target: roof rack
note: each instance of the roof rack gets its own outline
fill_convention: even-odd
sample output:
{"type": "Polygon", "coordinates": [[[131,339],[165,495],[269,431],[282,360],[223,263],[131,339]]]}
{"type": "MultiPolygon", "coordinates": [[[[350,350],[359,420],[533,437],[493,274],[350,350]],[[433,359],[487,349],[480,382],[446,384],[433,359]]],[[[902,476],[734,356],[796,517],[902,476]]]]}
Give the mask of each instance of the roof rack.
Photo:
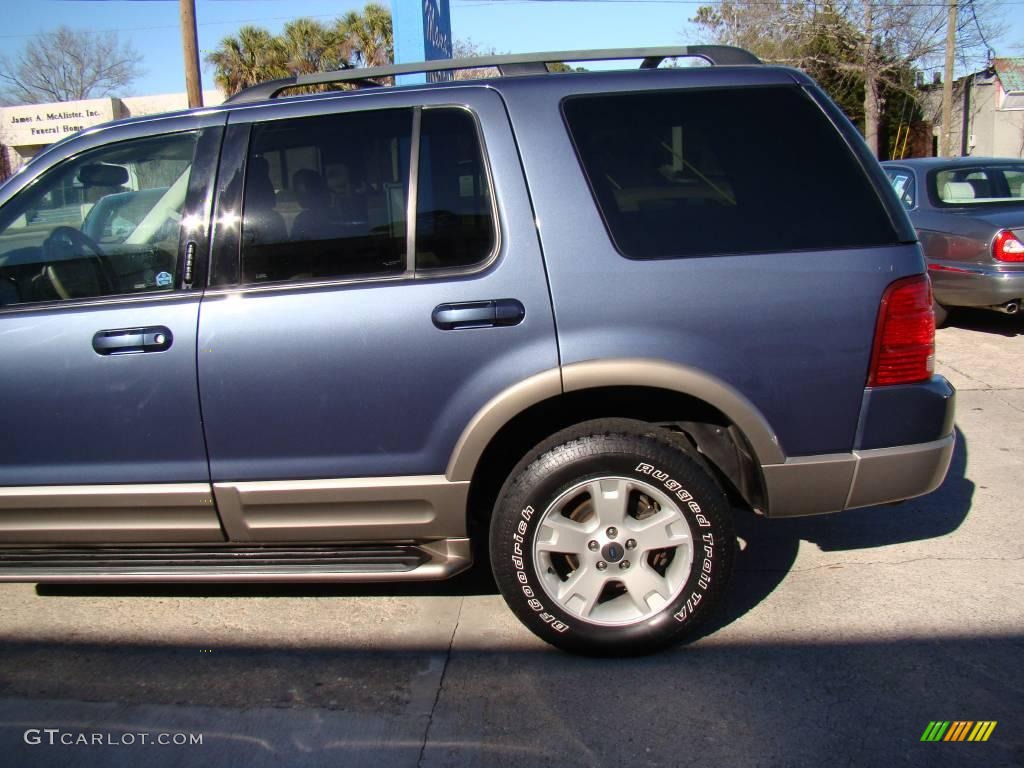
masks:
{"type": "Polygon", "coordinates": [[[496,67],[502,76],[548,73],[547,63],[642,59],[640,69],[654,69],[666,58],[694,57],[704,59],[714,65],[758,65],[763,63],[756,56],[742,48],[717,45],[698,45],[694,46],[581,50],[502,55],[457,59],[447,59],[364,68],[350,68],[328,72],[299,75],[265,82],[242,90],[227,99],[225,103],[235,104],[273,99],[284,91],[299,87],[337,83],[345,83],[362,87],[378,87],[383,85],[373,79],[399,75],[496,67]]]}

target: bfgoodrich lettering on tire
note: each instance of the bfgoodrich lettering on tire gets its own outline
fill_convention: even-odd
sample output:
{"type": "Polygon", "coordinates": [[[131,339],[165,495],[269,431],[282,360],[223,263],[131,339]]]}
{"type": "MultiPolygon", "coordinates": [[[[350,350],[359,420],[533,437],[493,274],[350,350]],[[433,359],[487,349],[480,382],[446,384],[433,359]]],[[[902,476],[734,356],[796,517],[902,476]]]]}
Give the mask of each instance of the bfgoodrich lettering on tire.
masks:
{"type": "Polygon", "coordinates": [[[517,465],[499,496],[491,526],[491,558],[497,584],[512,610],[537,636],[567,650],[614,655],[644,653],[676,641],[704,619],[722,599],[733,565],[735,538],[728,501],[700,458],[673,433],[641,422],[618,419],[585,423],[552,437],[517,465]]]}

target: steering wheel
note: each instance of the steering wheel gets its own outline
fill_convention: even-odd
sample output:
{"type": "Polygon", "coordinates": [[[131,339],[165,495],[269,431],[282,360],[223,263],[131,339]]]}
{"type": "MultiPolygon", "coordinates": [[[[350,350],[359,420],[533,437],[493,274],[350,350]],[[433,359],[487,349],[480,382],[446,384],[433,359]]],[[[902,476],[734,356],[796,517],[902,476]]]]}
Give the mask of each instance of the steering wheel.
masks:
{"type": "Polygon", "coordinates": [[[68,226],[55,227],[42,245],[44,268],[43,272],[60,298],[85,298],[80,296],[72,296],[61,276],[63,272],[62,263],[77,262],[84,258],[92,265],[100,290],[99,296],[120,293],[119,281],[117,274],[105,253],[93,239],[76,228],[68,226]]]}

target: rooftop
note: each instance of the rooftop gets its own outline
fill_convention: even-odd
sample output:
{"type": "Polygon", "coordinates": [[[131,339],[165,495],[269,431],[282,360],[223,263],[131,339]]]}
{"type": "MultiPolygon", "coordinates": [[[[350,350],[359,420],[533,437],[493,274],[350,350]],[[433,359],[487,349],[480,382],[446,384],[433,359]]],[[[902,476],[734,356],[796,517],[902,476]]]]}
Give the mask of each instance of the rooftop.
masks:
{"type": "Polygon", "coordinates": [[[1014,92],[1024,92],[1024,57],[1018,57],[1016,58],[996,58],[993,62],[993,67],[1004,89],[1007,93],[1014,92]]]}

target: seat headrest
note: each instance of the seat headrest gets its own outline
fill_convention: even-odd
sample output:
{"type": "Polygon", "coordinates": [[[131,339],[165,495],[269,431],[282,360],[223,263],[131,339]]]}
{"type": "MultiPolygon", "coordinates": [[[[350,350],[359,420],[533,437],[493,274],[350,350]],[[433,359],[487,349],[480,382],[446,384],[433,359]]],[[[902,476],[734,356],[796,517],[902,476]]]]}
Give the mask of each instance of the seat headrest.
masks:
{"type": "Polygon", "coordinates": [[[954,202],[975,199],[975,191],[973,185],[969,182],[948,182],[944,185],[942,197],[944,202],[954,202]]]}

